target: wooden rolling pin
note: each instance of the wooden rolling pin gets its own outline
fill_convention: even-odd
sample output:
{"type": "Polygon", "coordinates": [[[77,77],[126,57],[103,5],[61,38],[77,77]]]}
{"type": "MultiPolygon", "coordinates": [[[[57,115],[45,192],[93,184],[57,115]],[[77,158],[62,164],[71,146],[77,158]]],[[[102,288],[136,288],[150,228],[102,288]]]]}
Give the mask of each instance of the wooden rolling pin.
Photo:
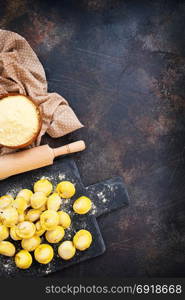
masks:
{"type": "Polygon", "coordinates": [[[44,145],[26,150],[10,154],[5,155],[0,158],[0,180],[4,179],[13,175],[14,175],[32,170],[40,168],[45,166],[52,165],[54,158],[60,156],[76,152],[82,151],[85,149],[85,145],[84,141],[77,141],[58,148],[53,149],[48,146],[50,145],[44,145]]]}

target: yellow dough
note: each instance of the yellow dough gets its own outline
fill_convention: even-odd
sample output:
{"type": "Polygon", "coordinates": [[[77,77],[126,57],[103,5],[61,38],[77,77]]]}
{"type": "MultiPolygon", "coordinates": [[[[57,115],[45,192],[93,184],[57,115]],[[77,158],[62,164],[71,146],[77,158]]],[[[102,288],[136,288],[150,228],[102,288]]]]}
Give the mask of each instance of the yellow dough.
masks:
{"type": "Polygon", "coordinates": [[[42,192],[35,192],[31,197],[30,203],[31,201],[31,207],[35,209],[38,209],[42,207],[47,202],[47,198],[45,194],[42,192]]]}
{"type": "Polygon", "coordinates": [[[14,200],[14,198],[10,195],[3,195],[5,196],[1,196],[0,199],[0,210],[3,209],[7,208],[12,205],[12,204],[14,200]]]}
{"type": "MultiPolygon", "coordinates": [[[[65,206],[69,200],[63,200],[73,197],[75,193],[75,188],[74,184],[68,181],[63,181],[58,184],[55,192],[52,192],[53,186],[51,182],[47,179],[41,179],[34,183],[34,193],[28,189],[24,189],[20,190],[15,199],[10,195],[5,195],[0,198],[0,255],[10,256],[15,256],[14,260],[17,268],[23,269],[27,269],[32,265],[33,259],[30,252],[34,252],[34,257],[37,262],[41,264],[47,264],[51,262],[54,256],[54,249],[58,248],[58,255],[64,260],[71,260],[75,255],[77,250],[83,251],[89,248],[92,242],[92,235],[88,230],[82,229],[75,233],[72,241],[65,239],[65,232],[71,225],[71,218],[68,212],[60,210],[63,204],[65,211],[65,206]],[[13,241],[13,243],[6,240],[9,239],[13,241]],[[16,255],[16,247],[18,247],[16,255]],[[22,248],[20,251],[20,244],[22,248]]],[[[87,196],[81,196],[73,202],[73,209],[72,216],[75,216],[74,212],[81,215],[89,212],[92,207],[92,202],[87,196]]],[[[71,205],[69,202],[69,209],[71,209],[71,205]]]]}
{"type": "Polygon", "coordinates": [[[5,209],[4,209],[1,217],[3,221],[3,224],[7,226],[7,227],[11,227],[17,224],[18,220],[18,213],[16,209],[17,208],[9,207],[5,209]]]}
{"type": "Polygon", "coordinates": [[[56,243],[60,242],[63,238],[65,234],[65,232],[63,228],[64,227],[58,226],[56,226],[55,229],[47,231],[45,235],[46,239],[49,243],[56,243]]]}
{"type": "Polygon", "coordinates": [[[86,214],[90,210],[92,206],[92,202],[88,197],[84,196],[83,196],[79,198],[74,202],[73,206],[73,210],[78,214],[86,214]]]}
{"type": "Polygon", "coordinates": [[[31,266],[32,262],[32,257],[30,253],[26,250],[22,250],[18,252],[15,256],[15,263],[18,268],[23,269],[27,269],[31,266]]]}
{"type": "Polygon", "coordinates": [[[36,226],[36,230],[35,235],[40,236],[44,234],[46,230],[41,226],[41,222],[39,221],[37,221],[35,225],[36,226]]]}
{"type": "Polygon", "coordinates": [[[0,225],[0,241],[2,241],[8,238],[9,236],[9,229],[4,225],[0,225]]]}
{"type": "Polygon", "coordinates": [[[34,192],[42,192],[47,196],[51,193],[53,189],[53,185],[52,184],[49,180],[45,179],[41,179],[37,181],[34,185],[34,192]]]}
{"type": "Polygon", "coordinates": [[[46,244],[42,244],[40,245],[35,249],[34,254],[36,261],[37,261],[42,264],[47,264],[53,259],[54,253],[53,249],[50,245],[46,244]]]}
{"type": "Polygon", "coordinates": [[[13,207],[14,207],[16,208],[18,213],[21,214],[23,214],[27,207],[27,200],[26,202],[25,198],[21,197],[17,197],[13,202],[13,207]]]}
{"type": "Polygon", "coordinates": [[[61,200],[60,196],[56,193],[54,193],[48,197],[47,204],[47,209],[50,210],[58,211],[61,205],[61,200]]]}
{"type": "Polygon", "coordinates": [[[72,256],[73,258],[76,252],[76,250],[72,242],[70,241],[64,241],[58,248],[58,253],[61,258],[65,260],[68,260],[72,258],[72,256]]]}
{"type": "Polygon", "coordinates": [[[60,182],[57,186],[56,190],[58,194],[59,194],[61,198],[71,198],[75,193],[75,188],[74,184],[70,183],[72,182],[67,181],[64,181],[60,182]]]}
{"type": "Polygon", "coordinates": [[[35,233],[36,229],[35,225],[31,222],[27,221],[26,221],[19,223],[16,227],[16,234],[22,238],[23,239],[27,239],[32,237],[35,233]]]}
{"type": "Polygon", "coordinates": [[[27,221],[33,222],[37,221],[40,217],[41,213],[42,213],[40,209],[30,209],[27,213],[25,218],[26,218],[27,221]]]}
{"type": "Polygon", "coordinates": [[[8,257],[14,256],[16,250],[14,245],[10,242],[6,241],[1,241],[0,244],[0,253],[1,255],[10,256],[8,257]]]}
{"type": "Polygon", "coordinates": [[[47,210],[47,200],[46,203],[39,208],[40,211],[42,212],[46,210],[47,210]]]}
{"type": "Polygon", "coordinates": [[[19,214],[18,217],[18,223],[23,222],[25,219],[25,214],[23,213],[21,214],[19,214]]]}
{"type": "Polygon", "coordinates": [[[69,215],[68,213],[67,215],[67,213],[63,211],[59,211],[58,213],[59,217],[59,225],[60,225],[65,229],[69,227],[70,227],[71,223],[71,219],[69,215]]]}
{"type": "Polygon", "coordinates": [[[58,225],[59,221],[59,217],[57,212],[52,210],[47,210],[41,214],[40,219],[41,224],[42,228],[45,228],[47,230],[51,230],[53,229],[58,225]]]}
{"type": "Polygon", "coordinates": [[[28,206],[30,206],[30,201],[31,197],[33,194],[33,192],[31,190],[27,189],[23,189],[18,193],[16,198],[22,197],[23,198],[26,200],[28,206]]]}
{"type": "Polygon", "coordinates": [[[23,239],[21,243],[22,248],[30,252],[35,250],[40,244],[41,242],[41,238],[38,236],[34,235],[34,236],[28,239],[23,239]]]}
{"type": "Polygon", "coordinates": [[[74,237],[73,240],[74,245],[78,250],[83,251],[90,247],[90,246],[92,242],[92,236],[90,232],[86,230],[81,230],[77,232],[74,237]]]}
{"type": "Polygon", "coordinates": [[[17,235],[16,230],[16,226],[14,226],[10,228],[10,236],[13,240],[17,241],[23,239],[21,237],[17,235]]]}

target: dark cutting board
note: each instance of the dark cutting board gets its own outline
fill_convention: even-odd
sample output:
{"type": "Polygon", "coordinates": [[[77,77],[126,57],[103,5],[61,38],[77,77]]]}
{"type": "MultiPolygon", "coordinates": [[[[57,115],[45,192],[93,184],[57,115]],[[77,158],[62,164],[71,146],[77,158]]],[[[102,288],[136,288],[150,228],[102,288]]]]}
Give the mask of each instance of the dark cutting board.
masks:
{"type": "MultiPolygon", "coordinates": [[[[15,267],[14,258],[8,258],[0,255],[0,276],[16,277],[23,276],[44,276],[48,274],[62,269],[72,265],[100,255],[105,251],[105,245],[97,223],[96,218],[103,214],[128,205],[128,195],[122,180],[120,177],[115,177],[111,179],[92,185],[88,187],[84,187],[77,167],[73,159],[66,158],[57,159],[53,165],[8,178],[0,182],[0,195],[9,194],[15,196],[17,192],[23,188],[27,188],[32,189],[33,183],[42,177],[46,177],[53,183],[54,187],[62,180],[68,180],[74,183],[76,187],[76,195],[70,200],[64,200],[61,206],[61,210],[69,212],[72,218],[72,226],[66,230],[65,236],[63,240],[70,239],[74,236],[75,232],[81,229],[88,229],[92,234],[93,238],[93,242],[91,246],[88,250],[82,252],[78,251],[72,260],[66,262],[57,256],[57,249],[59,244],[51,245],[54,247],[55,255],[51,263],[47,265],[42,265],[34,261],[31,267],[26,270],[21,270],[15,267]],[[93,202],[93,207],[90,213],[84,216],[75,214],[72,209],[72,205],[75,199],[82,195],[89,196],[93,202]]],[[[16,242],[16,248],[20,249],[20,242],[16,242]]]]}

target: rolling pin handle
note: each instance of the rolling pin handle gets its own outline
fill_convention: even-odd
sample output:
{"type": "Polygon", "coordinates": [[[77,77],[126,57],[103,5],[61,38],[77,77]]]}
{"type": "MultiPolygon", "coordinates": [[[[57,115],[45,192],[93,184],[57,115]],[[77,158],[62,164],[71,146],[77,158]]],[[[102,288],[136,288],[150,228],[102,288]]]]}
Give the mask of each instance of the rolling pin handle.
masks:
{"type": "Polygon", "coordinates": [[[77,141],[66,145],[61,147],[55,148],[53,149],[54,157],[58,157],[59,156],[68,154],[82,151],[86,148],[85,143],[83,140],[79,140],[81,141],[77,141]]]}

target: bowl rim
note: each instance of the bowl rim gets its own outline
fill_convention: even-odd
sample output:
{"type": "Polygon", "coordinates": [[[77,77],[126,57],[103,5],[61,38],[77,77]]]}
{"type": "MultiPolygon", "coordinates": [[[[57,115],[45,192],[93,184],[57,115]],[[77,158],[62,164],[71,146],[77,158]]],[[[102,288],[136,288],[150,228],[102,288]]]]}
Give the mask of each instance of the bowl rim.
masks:
{"type": "Polygon", "coordinates": [[[19,149],[27,147],[33,143],[37,138],[41,130],[42,126],[42,114],[40,109],[38,105],[33,98],[27,95],[19,93],[15,93],[11,92],[13,93],[0,94],[0,101],[5,98],[6,98],[10,96],[23,96],[31,101],[36,108],[36,109],[38,113],[38,122],[39,120],[38,129],[37,131],[30,140],[23,144],[18,145],[14,146],[8,146],[4,144],[0,143],[0,147],[5,147],[11,149],[19,149]]]}

